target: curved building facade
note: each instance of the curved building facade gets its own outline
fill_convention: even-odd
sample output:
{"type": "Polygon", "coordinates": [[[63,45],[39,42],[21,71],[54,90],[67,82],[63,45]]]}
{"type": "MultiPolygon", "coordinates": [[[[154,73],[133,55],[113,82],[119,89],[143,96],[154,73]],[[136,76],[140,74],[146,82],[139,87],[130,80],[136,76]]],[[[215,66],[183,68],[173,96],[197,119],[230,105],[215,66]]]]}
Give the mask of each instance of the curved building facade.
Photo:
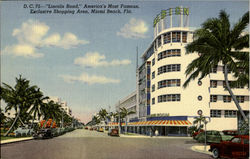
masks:
{"type": "MultiPolygon", "coordinates": [[[[143,62],[142,66],[138,68],[138,95],[139,101],[138,105],[139,109],[146,111],[143,113],[145,118],[151,115],[158,114],[167,114],[170,116],[185,116],[192,122],[197,113],[198,110],[202,110],[204,116],[206,116],[209,122],[206,128],[216,130],[237,129],[237,109],[228,92],[224,87],[225,86],[223,69],[220,65],[212,70],[210,75],[200,81],[196,80],[190,82],[189,86],[185,90],[182,86],[187,79],[185,73],[188,64],[200,55],[198,53],[190,54],[186,54],[185,46],[193,41],[193,30],[190,29],[188,25],[188,20],[189,12],[188,8],[178,7],[161,11],[160,15],[157,15],[154,21],[154,40],[142,55],[143,62]],[[146,70],[142,76],[142,72],[142,67],[146,70]],[[144,76],[144,80],[140,78],[144,76]],[[140,88],[144,85],[143,89],[140,88]]],[[[243,110],[248,114],[249,112],[249,88],[237,88],[232,90],[237,97],[243,110]]],[[[232,74],[229,74],[229,80],[234,81],[232,74]]]]}

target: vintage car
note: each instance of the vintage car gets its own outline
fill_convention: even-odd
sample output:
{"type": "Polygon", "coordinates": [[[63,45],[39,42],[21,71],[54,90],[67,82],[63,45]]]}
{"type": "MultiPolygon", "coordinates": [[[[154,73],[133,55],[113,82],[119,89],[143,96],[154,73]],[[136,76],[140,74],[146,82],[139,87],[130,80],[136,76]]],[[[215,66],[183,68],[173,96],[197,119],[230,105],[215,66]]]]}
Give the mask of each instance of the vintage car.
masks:
{"type": "Polygon", "coordinates": [[[93,131],[93,128],[92,127],[88,130],[93,131]]]}
{"type": "Polygon", "coordinates": [[[104,129],[103,128],[99,128],[98,131],[100,132],[104,132],[104,129]]]}
{"type": "Polygon", "coordinates": [[[30,129],[26,127],[18,127],[17,129],[13,131],[16,137],[17,136],[25,136],[32,135],[34,133],[33,129],[30,129]]]}
{"type": "Polygon", "coordinates": [[[224,130],[222,131],[225,135],[229,135],[234,136],[238,135],[238,131],[236,130],[224,130]]]}
{"type": "MultiPolygon", "coordinates": [[[[206,131],[206,142],[209,143],[220,143],[222,141],[227,141],[232,139],[234,137],[229,135],[224,135],[222,132],[213,130],[209,130],[211,131],[206,131]]],[[[199,142],[205,142],[205,131],[200,133],[194,138],[199,142]]]]}
{"type": "Polygon", "coordinates": [[[33,134],[33,136],[35,139],[39,139],[52,138],[53,137],[52,130],[51,128],[44,128],[40,129],[33,134]]]}
{"type": "Polygon", "coordinates": [[[219,143],[214,143],[210,145],[210,147],[209,151],[213,152],[212,153],[213,158],[217,158],[221,157],[226,158],[231,158],[235,159],[240,158],[249,158],[249,135],[240,135],[236,136],[229,141],[223,141],[219,143]]]}
{"type": "Polygon", "coordinates": [[[88,130],[88,127],[86,125],[85,129],[88,130]]]}
{"type": "Polygon", "coordinates": [[[193,133],[192,136],[195,140],[195,138],[196,136],[202,132],[204,132],[203,128],[202,130],[201,128],[200,130],[193,133]]]}
{"type": "Polygon", "coordinates": [[[108,135],[111,136],[115,136],[119,137],[119,130],[116,128],[112,129],[111,128],[109,133],[108,131],[108,135]]]}

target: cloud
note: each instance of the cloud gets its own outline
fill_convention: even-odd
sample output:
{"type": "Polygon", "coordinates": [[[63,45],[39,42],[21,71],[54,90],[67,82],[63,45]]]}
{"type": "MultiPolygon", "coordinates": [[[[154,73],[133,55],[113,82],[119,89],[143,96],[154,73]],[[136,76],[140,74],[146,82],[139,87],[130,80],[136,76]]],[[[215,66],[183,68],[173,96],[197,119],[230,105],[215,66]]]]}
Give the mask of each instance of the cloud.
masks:
{"type": "Polygon", "coordinates": [[[137,39],[138,38],[144,38],[146,37],[145,34],[148,30],[148,27],[144,21],[140,19],[131,18],[129,22],[130,23],[125,24],[120,30],[120,31],[116,33],[118,34],[116,35],[121,36],[125,38],[137,39]]]}
{"type": "Polygon", "coordinates": [[[95,84],[102,84],[115,83],[119,83],[120,81],[120,80],[109,78],[104,76],[90,75],[86,73],[83,73],[79,76],[63,75],[61,75],[59,76],[63,78],[65,82],[69,83],[80,82],[86,83],[90,85],[95,84]]]}
{"type": "Polygon", "coordinates": [[[75,35],[73,33],[67,32],[62,36],[58,33],[47,34],[49,33],[50,27],[44,23],[36,20],[29,20],[27,21],[22,23],[21,27],[13,30],[12,35],[14,37],[17,39],[17,44],[11,45],[6,47],[3,51],[3,53],[13,54],[15,56],[33,57],[34,58],[42,57],[43,55],[42,53],[38,53],[38,49],[45,47],[57,47],[65,49],[69,49],[77,46],[89,43],[89,42],[85,40],[81,40],[75,35]]]}
{"type": "Polygon", "coordinates": [[[126,59],[124,60],[116,60],[118,59],[113,60],[110,62],[106,61],[106,59],[105,55],[101,55],[97,52],[89,52],[84,55],[86,56],[76,58],[74,61],[74,64],[80,65],[84,67],[101,67],[111,66],[126,65],[131,64],[131,61],[126,59]]]}

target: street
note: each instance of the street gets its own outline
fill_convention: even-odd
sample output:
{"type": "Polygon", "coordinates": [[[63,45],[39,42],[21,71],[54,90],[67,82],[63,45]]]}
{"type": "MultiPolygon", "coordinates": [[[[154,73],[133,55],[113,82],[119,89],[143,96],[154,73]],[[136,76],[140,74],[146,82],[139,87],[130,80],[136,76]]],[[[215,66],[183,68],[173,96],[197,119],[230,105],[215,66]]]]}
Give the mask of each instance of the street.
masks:
{"type": "Polygon", "coordinates": [[[154,158],[161,159],[210,159],[211,156],[190,150],[190,147],[195,144],[191,139],[183,138],[153,138],[147,137],[143,138],[125,137],[110,137],[105,133],[80,129],[71,132],[66,134],[62,136],[44,140],[33,140],[3,145],[1,145],[1,159],[100,159],[98,158],[105,159],[154,159],[154,158]]]}

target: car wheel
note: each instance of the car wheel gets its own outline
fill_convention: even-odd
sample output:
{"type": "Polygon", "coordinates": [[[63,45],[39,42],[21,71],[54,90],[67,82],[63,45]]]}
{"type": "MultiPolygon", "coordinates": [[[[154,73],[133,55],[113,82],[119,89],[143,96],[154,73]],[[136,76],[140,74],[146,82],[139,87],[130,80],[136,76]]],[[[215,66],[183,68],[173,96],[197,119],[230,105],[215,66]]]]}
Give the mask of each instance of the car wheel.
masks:
{"type": "Polygon", "coordinates": [[[215,158],[218,159],[219,157],[219,150],[216,148],[215,147],[212,151],[212,155],[214,159],[215,158]]]}

